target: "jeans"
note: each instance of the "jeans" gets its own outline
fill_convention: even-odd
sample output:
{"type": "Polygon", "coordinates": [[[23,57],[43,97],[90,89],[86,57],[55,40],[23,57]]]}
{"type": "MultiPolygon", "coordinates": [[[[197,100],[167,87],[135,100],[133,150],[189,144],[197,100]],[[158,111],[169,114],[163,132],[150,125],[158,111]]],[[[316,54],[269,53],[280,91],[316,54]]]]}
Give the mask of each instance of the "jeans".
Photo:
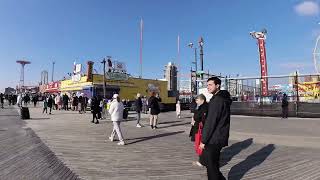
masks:
{"type": "Polygon", "coordinates": [[[141,114],[141,112],[137,112],[137,124],[140,124],[141,114]]]}

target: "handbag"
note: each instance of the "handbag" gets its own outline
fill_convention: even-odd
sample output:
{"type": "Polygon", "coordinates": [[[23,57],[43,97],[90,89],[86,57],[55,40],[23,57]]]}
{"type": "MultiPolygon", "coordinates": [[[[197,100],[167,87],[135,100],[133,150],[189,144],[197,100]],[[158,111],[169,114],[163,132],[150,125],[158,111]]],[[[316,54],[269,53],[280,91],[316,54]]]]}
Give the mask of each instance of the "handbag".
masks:
{"type": "Polygon", "coordinates": [[[199,124],[198,132],[195,134],[195,148],[196,154],[200,155],[199,156],[201,155],[203,150],[200,148],[200,146],[202,135],[202,133],[203,125],[201,121],[199,124]]]}

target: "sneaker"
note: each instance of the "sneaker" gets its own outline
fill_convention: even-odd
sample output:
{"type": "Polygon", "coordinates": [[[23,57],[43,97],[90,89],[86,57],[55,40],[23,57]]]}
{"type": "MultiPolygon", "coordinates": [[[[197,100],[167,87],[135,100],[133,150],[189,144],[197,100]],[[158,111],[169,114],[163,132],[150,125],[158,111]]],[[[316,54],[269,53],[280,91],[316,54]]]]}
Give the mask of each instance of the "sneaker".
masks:
{"type": "Polygon", "coordinates": [[[198,162],[196,162],[191,163],[195,166],[204,167],[201,163],[197,161],[198,162]]]}
{"type": "Polygon", "coordinates": [[[94,121],[91,121],[91,123],[94,123],[94,121]]]}
{"type": "Polygon", "coordinates": [[[99,124],[99,121],[98,121],[96,122],[95,123],[95,124],[99,124]]]}
{"type": "Polygon", "coordinates": [[[114,141],[113,137],[110,136],[109,139],[112,143],[114,141]]]}
{"type": "Polygon", "coordinates": [[[151,125],[151,129],[154,129],[153,125],[151,125]]]}
{"type": "Polygon", "coordinates": [[[125,142],[123,141],[119,141],[121,142],[117,143],[117,145],[125,145],[125,142]]]}
{"type": "Polygon", "coordinates": [[[157,129],[159,127],[155,126],[154,125],[154,129],[157,129]]]}
{"type": "Polygon", "coordinates": [[[139,124],[137,124],[136,127],[140,128],[143,127],[139,124]]]}

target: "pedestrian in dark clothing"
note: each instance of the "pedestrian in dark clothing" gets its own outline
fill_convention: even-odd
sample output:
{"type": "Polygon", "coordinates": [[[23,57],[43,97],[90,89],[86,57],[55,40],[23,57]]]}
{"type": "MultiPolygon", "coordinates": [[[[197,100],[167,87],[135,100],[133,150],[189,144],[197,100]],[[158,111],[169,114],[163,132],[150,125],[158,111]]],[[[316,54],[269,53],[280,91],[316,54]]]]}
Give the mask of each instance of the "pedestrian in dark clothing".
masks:
{"type": "Polygon", "coordinates": [[[289,103],[288,102],[287,95],[285,94],[283,94],[282,105],[282,118],[288,118],[288,107],[289,103]]]}
{"type": "Polygon", "coordinates": [[[54,103],[53,97],[50,95],[48,99],[48,105],[47,105],[49,109],[49,114],[51,114],[54,103]]]}
{"type": "Polygon", "coordinates": [[[4,107],[4,96],[2,92],[0,95],[0,101],[2,110],[4,107]]]}
{"type": "Polygon", "coordinates": [[[38,96],[36,95],[35,95],[32,97],[32,101],[34,105],[35,108],[38,100],[38,96]]]}
{"type": "Polygon", "coordinates": [[[24,103],[26,107],[30,101],[30,97],[27,93],[24,97],[24,103]]]}
{"type": "Polygon", "coordinates": [[[161,102],[160,98],[156,97],[155,96],[155,92],[153,92],[152,91],[151,96],[148,101],[148,105],[150,110],[150,125],[152,129],[156,129],[157,128],[158,120],[158,116],[160,113],[160,107],[159,103],[161,102]]]}
{"type": "Polygon", "coordinates": [[[69,98],[67,94],[64,94],[63,97],[63,109],[65,110],[69,110],[68,106],[69,98]]]}
{"type": "Polygon", "coordinates": [[[141,116],[142,106],[141,94],[139,93],[138,92],[137,97],[135,101],[135,106],[137,114],[137,122],[136,127],[140,128],[142,127],[140,123],[141,116]]]}
{"type": "Polygon", "coordinates": [[[93,118],[91,122],[97,124],[99,124],[98,117],[97,118],[99,111],[100,113],[100,102],[96,96],[94,97],[93,98],[91,104],[91,111],[93,115],[93,118]],[[94,122],[95,120],[96,118],[96,122],[94,122]]]}
{"type": "Polygon", "coordinates": [[[72,106],[73,109],[72,110],[74,111],[78,109],[78,97],[75,95],[74,95],[72,100],[72,104],[73,108],[72,106]]]}
{"type": "Polygon", "coordinates": [[[10,95],[8,97],[9,106],[13,105],[13,97],[14,96],[10,95]]]}
{"type": "Polygon", "coordinates": [[[45,112],[47,115],[48,102],[48,98],[46,97],[44,97],[43,104],[43,114],[45,112]]]}
{"type": "MultiPolygon", "coordinates": [[[[198,106],[198,107],[194,112],[194,117],[193,115],[194,123],[191,128],[190,133],[191,141],[195,141],[195,135],[198,131],[199,130],[199,126],[204,126],[208,111],[208,104],[206,101],[206,97],[202,94],[201,94],[196,97],[196,102],[198,106]]],[[[202,155],[199,156],[199,161],[198,161],[193,164],[200,166],[206,165],[205,161],[205,157],[202,155]]]]}
{"type": "Polygon", "coordinates": [[[204,148],[203,155],[206,159],[206,164],[207,170],[208,180],[224,180],[225,178],[222,174],[219,168],[220,153],[222,148],[228,145],[229,134],[230,128],[230,108],[232,101],[229,92],[225,90],[220,90],[221,84],[221,80],[216,77],[212,77],[207,80],[207,88],[209,93],[214,94],[209,103],[208,113],[202,133],[202,137],[200,147],[202,150],[204,148]]]}
{"type": "Polygon", "coordinates": [[[193,113],[194,113],[195,109],[196,111],[197,105],[195,99],[196,98],[192,98],[192,100],[190,104],[190,112],[193,113]]]}

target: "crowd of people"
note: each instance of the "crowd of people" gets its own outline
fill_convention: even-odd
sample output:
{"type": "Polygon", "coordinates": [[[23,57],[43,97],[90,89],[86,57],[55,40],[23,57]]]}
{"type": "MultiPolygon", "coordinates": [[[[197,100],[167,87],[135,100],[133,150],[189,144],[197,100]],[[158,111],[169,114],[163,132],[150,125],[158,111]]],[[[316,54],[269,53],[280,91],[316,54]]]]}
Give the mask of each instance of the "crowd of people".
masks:
{"type": "MultiPolygon", "coordinates": [[[[209,180],[221,180],[225,179],[220,170],[219,161],[222,148],[228,145],[230,126],[230,108],[232,101],[229,92],[225,90],[220,90],[221,84],[221,80],[215,76],[207,80],[207,91],[213,95],[211,99],[207,100],[203,94],[196,96],[191,103],[190,108],[192,115],[191,124],[192,124],[189,135],[194,145],[195,151],[200,158],[192,164],[197,166],[206,167],[209,180]]],[[[112,99],[104,100],[96,96],[89,98],[82,94],[79,95],[73,94],[70,98],[67,94],[59,95],[48,94],[43,97],[43,113],[47,113],[51,114],[53,109],[57,110],[74,111],[79,111],[79,114],[86,113],[87,107],[91,107],[92,119],[91,123],[99,124],[99,120],[105,118],[104,116],[109,116],[113,124],[113,128],[108,139],[113,142],[117,136],[119,141],[117,145],[126,145],[121,128],[121,121],[125,118],[126,106],[129,106],[129,101],[121,100],[119,94],[113,94],[112,99]]],[[[150,128],[154,130],[158,128],[161,99],[158,94],[154,92],[150,92],[150,96],[147,100],[147,98],[138,93],[134,102],[134,105],[137,116],[136,127],[141,128],[141,113],[149,113],[149,122],[150,128]]],[[[31,100],[36,107],[39,95],[19,94],[16,101],[19,106],[28,106],[31,100]]],[[[288,110],[288,102],[285,94],[282,101],[283,113],[283,118],[287,118],[288,110]]],[[[3,109],[4,99],[8,99],[9,104],[13,104],[14,96],[6,96],[1,93],[0,98],[1,107],[3,109]]],[[[181,105],[179,100],[176,104],[176,114],[177,118],[181,118],[181,105]]]]}

